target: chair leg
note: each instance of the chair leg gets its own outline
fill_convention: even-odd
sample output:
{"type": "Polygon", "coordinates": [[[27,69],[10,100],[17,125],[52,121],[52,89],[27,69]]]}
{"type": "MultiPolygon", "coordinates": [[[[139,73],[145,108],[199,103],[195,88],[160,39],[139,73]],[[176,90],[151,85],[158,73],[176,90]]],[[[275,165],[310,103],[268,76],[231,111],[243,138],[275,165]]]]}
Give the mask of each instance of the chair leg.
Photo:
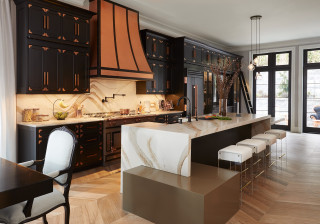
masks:
{"type": "Polygon", "coordinates": [[[45,214],[42,218],[43,219],[43,223],[45,224],[48,224],[48,222],[45,214]]]}
{"type": "Polygon", "coordinates": [[[65,224],[69,224],[70,216],[70,206],[68,202],[64,207],[65,213],[65,224]]]}

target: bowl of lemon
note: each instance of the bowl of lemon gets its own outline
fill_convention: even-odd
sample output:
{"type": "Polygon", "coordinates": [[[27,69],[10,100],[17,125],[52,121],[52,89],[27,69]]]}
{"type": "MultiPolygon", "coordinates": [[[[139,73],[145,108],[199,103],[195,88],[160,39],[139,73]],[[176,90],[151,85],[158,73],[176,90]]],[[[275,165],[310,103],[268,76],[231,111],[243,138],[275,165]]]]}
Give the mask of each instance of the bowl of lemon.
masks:
{"type": "Polygon", "coordinates": [[[59,99],[58,99],[54,102],[53,107],[53,116],[58,120],[65,120],[68,116],[69,113],[67,112],[56,112],[54,111],[55,107],[55,104],[58,100],[59,102],[59,104],[60,108],[64,108],[64,109],[68,107],[68,105],[64,104],[63,100],[59,99]]]}
{"type": "Polygon", "coordinates": [[[57,120],[65,120],[66,117],[67,119],[68,113],[69,112],[56,112],[55,111],[54,116],[57,120]]]}

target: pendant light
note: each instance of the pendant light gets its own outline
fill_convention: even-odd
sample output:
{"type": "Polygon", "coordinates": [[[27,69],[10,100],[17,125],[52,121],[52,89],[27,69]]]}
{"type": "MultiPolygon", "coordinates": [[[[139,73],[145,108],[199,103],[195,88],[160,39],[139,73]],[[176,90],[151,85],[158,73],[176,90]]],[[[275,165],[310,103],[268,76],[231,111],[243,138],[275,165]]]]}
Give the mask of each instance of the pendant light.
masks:
{"type": "MultiPolygon", "coordinates": [[[[253,71],[258,63],[258,57],[257,57],[252,60],[253,52],[252,42],[253,30],[253,21],[255,21],[255,27],[256,25],[255,34],[256,44],[255,50],[255,54],[259,54],[260,52],[260,19],[263,17],[260,15],[250,16],[251,24],[251,59],[248,68],[249,71],[253,71]]],[[[261,76],[259,72],[258,71],[257,75],[261,76]]]]}

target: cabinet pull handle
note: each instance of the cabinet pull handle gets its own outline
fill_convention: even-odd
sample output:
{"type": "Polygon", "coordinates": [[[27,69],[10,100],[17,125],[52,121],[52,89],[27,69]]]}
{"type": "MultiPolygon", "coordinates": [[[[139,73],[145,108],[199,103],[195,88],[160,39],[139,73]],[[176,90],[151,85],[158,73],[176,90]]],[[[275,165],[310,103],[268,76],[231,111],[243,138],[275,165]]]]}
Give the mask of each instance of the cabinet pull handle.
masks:
{"type": "Polygon", "coordinates": [[[43,26],[45,30],[47,25],[46,19],[46,15],[44,15],[43,18],[44,23],[43,26]]]}
{"type": "Polygon", "coordinates": [[[77,85],[79,88],[79,75],[78,73],[77,81],[77,85]]]}
{"type": "Polygon", "coordinates": [[[193,49],[193,58],[196,58],[196,51],[197,50],[193,49]]]}
{"type": "Polygon", "coordinates": [[[46,18],[47,22],[47,29],[49,29],[49,23],[50,25],[49,20],[49,16],[46,16],[47,20],[46,18]]]}
{"type": "Polygon", "coordinates": [[[77,25],[78,37],[80,32],[80,27],[78,23],[77,25]]]}
{"type": "Polygon", "coordinates": [[[168,45],[166,49],[167,55],[168,57],[170,54],[170,47],[168,45]]]}
{"type": "Polygon", "coordinates": [[[153,87],[155,90],[156,86],[156,80],[153,80],[153,87]]]}
{"type": "Polygon", "coordinates": [[[46,84],[46,72],[44,72],[44,76],[43,81],[44,87],[46,84]]]}
{"type": "Polygon", "coordinates": [[[75,79],[75,88],[77,84],[77,74],[74,75],[75,79]]]}
{"type": "Polygon", "coordinates": [[[156,52],[156,42],[153,42],[153,52],[156,52]]]}
{"type": "Polygon", "coordinates": [[[77,24],[75,22],[75,35],[77,35],[77,24]]]}
{"type": "Polygon", "coordinates": [[[49,84],[49,72],[47,72],[47,87],[49,84]]]}

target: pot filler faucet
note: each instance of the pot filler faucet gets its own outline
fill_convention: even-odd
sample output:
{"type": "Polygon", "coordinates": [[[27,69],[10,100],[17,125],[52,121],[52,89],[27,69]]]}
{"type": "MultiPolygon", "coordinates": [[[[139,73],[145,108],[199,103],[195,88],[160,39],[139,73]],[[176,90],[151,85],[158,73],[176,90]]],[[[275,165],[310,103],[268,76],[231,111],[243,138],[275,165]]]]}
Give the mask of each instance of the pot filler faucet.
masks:
{"type": "Polygon", "coordinates": [[[105,97],[105,99],[102,99],[102,101],[103,103],[108,102],[108,99],[114,99],[116,95],[119,96],[126,96],[126,94],[113,94],[113,96],[111,97],[105,97]]]}
{"type": "Polygon", "coordinates": [[[183,96],[179,98],[178,101],[177,106],[179,106],[180,102],[182,99],[186,99],[187,101],[187,112],[188,110],[187,114],[188,122],[191,122],[191,108],[192,110],[191,106],[191,102],[189,98],[185,96],[183,96]]]}

